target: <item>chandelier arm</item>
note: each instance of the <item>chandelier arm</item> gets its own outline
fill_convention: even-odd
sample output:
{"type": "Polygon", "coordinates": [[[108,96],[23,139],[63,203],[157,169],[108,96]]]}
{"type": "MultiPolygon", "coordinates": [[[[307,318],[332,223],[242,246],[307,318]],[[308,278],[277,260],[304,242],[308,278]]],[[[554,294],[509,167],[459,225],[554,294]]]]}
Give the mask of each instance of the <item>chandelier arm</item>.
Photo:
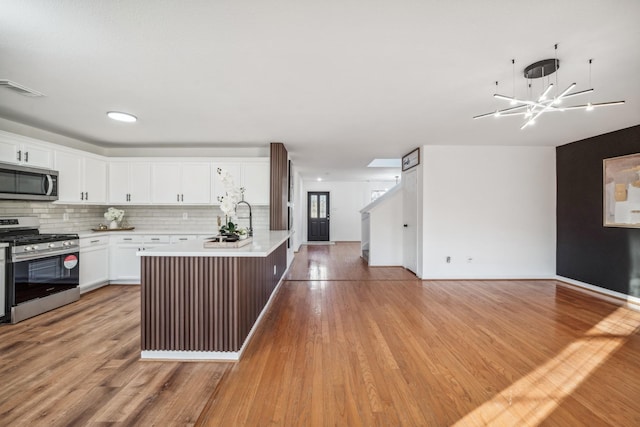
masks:
{"type": "Polygon", "coordinates": [[[565,99],[572,97],[592,92],[595,90],[593,89],[589,89],[585,90],[567,94],[562,98],[565,99]]]}
{"type": "Polygon", "coordinates": [[[621,101],[615,101],[598,103],[588,104],[578,105],[574,106],[564,107],[565,111],[566,110],[585,109],[593,107],[599,107],[610,106],[626,104],[624,100],[621,101]]]}
{"type": "Polygon", "coordinates": [[[521,106],[517,106],[491,112],[483,114],[476,116],[473,117],[473,119],[483,118],[484,117],[495,116],[496,114],[501,115],[505,112],[507,112],[527,107],[524,105],[519,105],[521,106]]]}

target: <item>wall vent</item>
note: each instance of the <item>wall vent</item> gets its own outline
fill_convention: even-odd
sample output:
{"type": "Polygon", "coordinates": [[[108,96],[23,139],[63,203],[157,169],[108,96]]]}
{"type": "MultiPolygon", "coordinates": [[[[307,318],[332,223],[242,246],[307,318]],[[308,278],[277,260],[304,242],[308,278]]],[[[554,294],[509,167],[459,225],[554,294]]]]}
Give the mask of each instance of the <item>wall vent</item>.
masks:
{"type": "Polygon", "coordinates": [[[5,88],[13,91],[25,96],[32,97],[41,97],[46,95],[9,80],[4,79],[0,79],[0,88],[5,88]]]}

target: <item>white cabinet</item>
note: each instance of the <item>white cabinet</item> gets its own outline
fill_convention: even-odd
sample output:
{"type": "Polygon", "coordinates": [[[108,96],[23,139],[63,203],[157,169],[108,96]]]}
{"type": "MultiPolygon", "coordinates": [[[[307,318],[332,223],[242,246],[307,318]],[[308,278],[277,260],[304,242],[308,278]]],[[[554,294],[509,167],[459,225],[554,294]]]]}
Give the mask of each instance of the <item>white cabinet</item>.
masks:
{"type": "Polygon", "coordinates": [[[44,144],[39,144],[29,138],[2,131],[0,131],[0,161],[9,163],[27,165],[37,167],[48,168],[52,168],[52,149],[44,144]]]}
{"type": "Polygon", "coordinates": [[[107,284],[109,280],[109,236],[104,235],[102,236],[93,236],[80,239],[80,269],[79,273],[80,291],[83,293],[101,286],[107,284]]]}
{"type": "Polygon", "coordinates": [[[245,200],[252,205],[268,205],[270,202],[270,166],[269,159],[265,158],[250,162],[217,162],[213,164],[213,180],[212,203],[219,204],[218,197],[224,196],[225,192],[224,186],[221,181],[220,176],[217,172],[218,167],[228,171],[233,178],[235,187],[244,187],[245,191],[244,196],[245,200]]]}
{"type": "Polygon", "coordinates": [[[111,283],[122,284],[139,284],[141,276],[140,269],[140,260],[136,252],[171,243],[169,235],[118,235],[113,238],[111,246],[110,257],[110,272],[109,277],[111,283]]]}
{"type": "Polygon", "coordinates": [[[109,202],[116,204],[147,204],[151,202],[151,162],[109,162],[109,202]]]}
{"type": "Polygon", "coordinates": [[[245,189],[245,200],[252,205],[268,205],[270,202],[270,164],[268,160],[261,162],[243,163],[242,168],[242,185],[245,189]]]}
{"type": "Polygon", "coordinates": [[[203,162],[160,162],[152,164],[152,181],[151,190],[153,203],[164,204],[209,204],[211,195],[211,171],[209,163],[203,162]]]}
{"type": "Polygon", "coordinates": [[[75,203],[100,204],[106,203],[106,188],[107,162],[97,157],[81,155],[75,152],[61,151],[55,151],[55,167],[59,173],[59,198],[58,202],[75,203]]]}

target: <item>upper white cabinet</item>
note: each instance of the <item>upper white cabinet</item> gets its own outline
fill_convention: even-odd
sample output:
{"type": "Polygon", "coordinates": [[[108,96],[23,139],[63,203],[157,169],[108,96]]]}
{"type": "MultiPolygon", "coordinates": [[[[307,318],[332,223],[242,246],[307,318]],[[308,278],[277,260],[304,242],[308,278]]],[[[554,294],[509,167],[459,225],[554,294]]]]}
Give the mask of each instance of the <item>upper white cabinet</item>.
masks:
{"type": "Polygon", "coordinates": [[[218,168],[225,169],[230,173],[234,180],[234,186],[245,188],[244,197],[245,200],[252,205],[268,205],[270,202],[270,164],[268,158],[262,158],[249,162],[215,162],[213,165],[213,183],[212,202],[218,204],[218,196],[224,196],[225,189],[217,172],[218,168]]]}
{"type": "Polygon", "coordinates": [[[55,168],[59,173],[59,197],[58,202],[74,203],[103,204],[107,201],[106,183],[107,171],[107,162],[100,158],[89,155],[84,155],[69,151],[55,151],[55,168]]]}
{"type": "Polygon", "coordinates": [[[52,168],[52,149],[48,146],[44,144],[40,144],[34,140],[28,138],[2,131],[0,131],[0,161],[9,163],[27,165],[37,167],[48,168],[52,168]]]}
{"type": "Polygon", "coordinates": [[[268,159],[266,161],[254,162],[242,164],[242,185],[245,189],[245,200],[252,205],[268,205],[270,202],[270,163],[268,159]]]}
{"type": "Polygon", "coordinates": [[[205,162],[158,162],[152,163],[151,170],[152,182],[151,186],[152,202],[160,204],[207,204],[211,203],[211,171],[210,164],[205,162]]]}
{"type": "Polygon", "coordinates": [[[126,161],[109,162],[109,202],[116,204],[146,204],[151,203],[151,162],[126,161]]]}

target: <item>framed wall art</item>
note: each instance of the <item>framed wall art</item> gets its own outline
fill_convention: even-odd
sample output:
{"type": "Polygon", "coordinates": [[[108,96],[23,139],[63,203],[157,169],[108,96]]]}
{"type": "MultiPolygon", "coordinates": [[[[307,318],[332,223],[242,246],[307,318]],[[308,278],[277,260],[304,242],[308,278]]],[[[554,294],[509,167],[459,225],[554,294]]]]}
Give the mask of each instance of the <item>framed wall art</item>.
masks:
{"type": "Polygon", "coordinates": [[[420,162],[420,152],[419,148],[417,148],[402,157],[402,171],[405,171],[413,167],[417,166],[420,162]]]}
{"type": "Polygon", "coordinates": [[[603,160],[603,220],[605,227],[625,227],[640,228],[640,153],[603,160]]]}

